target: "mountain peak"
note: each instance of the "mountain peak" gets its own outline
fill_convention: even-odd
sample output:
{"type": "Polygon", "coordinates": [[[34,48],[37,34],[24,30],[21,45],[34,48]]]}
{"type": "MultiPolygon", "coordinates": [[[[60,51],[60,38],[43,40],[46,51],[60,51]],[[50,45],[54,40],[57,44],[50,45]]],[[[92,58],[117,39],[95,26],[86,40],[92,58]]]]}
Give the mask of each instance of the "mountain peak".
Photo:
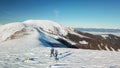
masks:
{"type": "Polygon", "coordinates": [[[49,25],[59,25],[59,24],[53,21],[49,20],[31,20],[33,19],[24,21],[24,23],[31,24],[38,24],[36,25],[40,24],[39,25],[43,24],[51,26],[49,25]]]}
{"type": "Polygon", "coordinates": [[[35,26],[36,28],[36,26],[40,28],[49,33],[55,34],[64,35],[64,36],[67,35],[69,30],[72,30],[70,28],[64,27],[64,26],[57,23],[53,21],[49,20],[29,20],[22,22],[28,25],[35,26]]]}

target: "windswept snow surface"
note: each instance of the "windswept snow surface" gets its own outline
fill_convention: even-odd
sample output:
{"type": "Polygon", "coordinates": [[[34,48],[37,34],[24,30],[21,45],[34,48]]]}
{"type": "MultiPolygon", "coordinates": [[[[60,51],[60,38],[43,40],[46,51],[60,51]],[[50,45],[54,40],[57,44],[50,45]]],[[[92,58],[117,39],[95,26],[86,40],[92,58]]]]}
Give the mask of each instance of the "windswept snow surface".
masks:
{"type": "Polygon", "coordinates": [[[57,49],[59,53],[58,56],[59,60],[56,61],[54,58],[55,57],[50,57],[50,48],[48,47],[35,47],[37,48],[32,48],[25,52],[17,51],[19,52],[5,52],[1,51],[0,54],[0,68],[120,68],[120,57],[119,59],[120,55],[120,52],[106,51],[89,50],[76,49],[62,48],[54,48],[57,49]]]}

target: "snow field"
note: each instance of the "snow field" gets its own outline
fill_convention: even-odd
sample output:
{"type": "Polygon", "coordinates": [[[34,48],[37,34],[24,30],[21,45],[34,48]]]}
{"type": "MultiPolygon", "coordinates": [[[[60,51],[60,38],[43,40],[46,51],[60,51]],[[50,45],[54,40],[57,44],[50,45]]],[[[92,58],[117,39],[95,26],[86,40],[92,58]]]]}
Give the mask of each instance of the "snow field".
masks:
{"type": "Polygon", "coordinates": [[[120,65],[119,59],[120,61],[120,52],[105,51],[89,50],[76,49],[62,48],[54,48],[57,49],[59,54],[58,56],[59,60],[57,61],[53,58],[55,57],[50,57],[50,48],[48,47],[35,47],[37,48],[32,48],[28,51],[24,52],[0,52],[0,67],[3,68],[17,68],[15,67],[24,68],[110,68],[110,67],[114,68],[118,68],[120,67],[119,63],[120,65]]]}

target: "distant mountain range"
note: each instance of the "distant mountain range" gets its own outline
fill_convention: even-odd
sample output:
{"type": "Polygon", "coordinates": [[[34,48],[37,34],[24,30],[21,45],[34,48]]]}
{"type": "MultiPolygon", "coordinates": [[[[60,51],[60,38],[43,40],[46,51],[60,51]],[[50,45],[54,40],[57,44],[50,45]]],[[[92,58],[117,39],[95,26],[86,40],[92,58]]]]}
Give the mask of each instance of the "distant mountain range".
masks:
{"type": "Polygon", "coordinates": [[[98,28],[74,28],[81,31],[94,32],[112,32],[116,33],[120,32],[120,29],[110,29],[98,28]]]}

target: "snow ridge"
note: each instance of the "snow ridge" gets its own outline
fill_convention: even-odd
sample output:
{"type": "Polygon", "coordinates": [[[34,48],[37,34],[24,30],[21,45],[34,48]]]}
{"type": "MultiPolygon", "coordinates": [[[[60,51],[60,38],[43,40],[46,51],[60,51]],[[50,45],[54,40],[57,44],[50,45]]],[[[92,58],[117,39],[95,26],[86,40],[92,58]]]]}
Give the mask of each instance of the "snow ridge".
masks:
{"type": "Polygon", "coordinates": [[[37,26],[41,28],[45,31],[49,33],[51,33],[57,35],[63,35],[64,36],[68,34],[68,31],[66,30],[71,30],[63,26],[58,24],[55,22],[47,20],[26,20],[28,21],[24,21],[23,23],[33,26],[37,26]]]}

